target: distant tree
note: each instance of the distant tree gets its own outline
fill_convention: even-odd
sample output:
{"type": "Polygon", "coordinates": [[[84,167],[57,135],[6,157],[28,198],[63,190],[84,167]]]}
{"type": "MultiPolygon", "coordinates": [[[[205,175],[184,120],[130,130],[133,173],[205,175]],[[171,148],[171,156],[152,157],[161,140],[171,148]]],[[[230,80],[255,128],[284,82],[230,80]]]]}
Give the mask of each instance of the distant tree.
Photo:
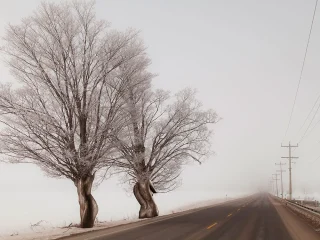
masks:
{"type": "Polygon", "coordinates": [[[209,140],[211,133],[209,125],[217,122],[218,118],[216,113],[211,110],[203,110],[200,103],[195,97],[195,91],[188,89],[183,90],[176,94],[174,98],[170,97],[168,92],[161,90],[152,91],[151,86],[151,82],[153,75],[146,71],[149,61],[148,59],[141,57],[129,63],[121,66],[122,73],[120,77],[123,81],[127,82],[126,89],[125,100],[126,104],[122,109],[122,125],[125,125],[122,130],[113,135],[113,141],[118,149],[120,155],[116,161],[118,171],[124,173],[126,180],[134,186],[133,191],[136,198],[140,205],[139,218],[148,218],[158,216],[158,209],[152,197],[153,193],[170,191],[176,188],[181,171],[183,166],[192,160],[199,162],[210,153],[210,144],[209,140]]]}
{"type": "Polygon", "coordinates": [[[118,77],[119,68],[144,53],[144,48],[135,31],[128,31],[124,33],[108,30],[108,24],[104,21],[97,20],[93,10],[94,2],[75,1],[60,4],[50,3],[43,3],[33,15],[22,20],[20,25],[9,25],[3,50],[6,55],[10,67],[19,84],[16,89],[6,85],[1,86],[0,99],[0,106],[1,122],[7,127],[1,131],[1,138],[3,153],[10,157],[16,162],[31,162],[37,165],[51,177],[64,177],[72,180],[77,188],[80,207],[81,227],[86,228],[92,227],[98,211],[97,203],[91,194],[91,190],[96,172],[102,168],[111,166],[112,148],[108,139],[111,131],[115,131],[119,117],[118,113],[123,103],[122,90],[126,83],[118,77]]]}

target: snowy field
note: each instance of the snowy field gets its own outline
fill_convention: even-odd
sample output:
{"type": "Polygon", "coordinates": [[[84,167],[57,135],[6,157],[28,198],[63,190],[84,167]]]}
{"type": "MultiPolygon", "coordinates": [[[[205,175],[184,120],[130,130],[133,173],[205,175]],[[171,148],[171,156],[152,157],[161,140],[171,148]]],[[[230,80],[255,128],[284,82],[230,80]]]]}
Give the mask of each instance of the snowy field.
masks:
{"type": "MultiPolygon", "coordinates": [[[[80,219],[79,214],[79,207],[76,189],[72,182],[64,179],[59,180],[45,177],[38,167],[31,165],[16,165],[0,164],[0,185],[1,193],[0,204],[1,208],[0,221],[0,239],[33,239],[33,234],[37,236],[44,233],[51,236],[55,233],[60,234],[68,230],[65,234],[69,234],[76,230],[63,228],[72,224],[78,224],[80,219]],[[12,172],[19,172],[19,178],[12,174],[12,172]],[[41,221],[41,226],[31,227],[41,221]],[[27,238],[30,233],[31,238],[27,238]]],[[[221,185],[218,181],[211,182],[212,186],[203,183],[212,173],[211,169],[205,165],[202,166],[195,165],[185,169],[182,186],[174,191],[167,193],[155,194],[154,198],[159,210],[160,215],[164,215],[221,201],[225,201],[226,193],[229,197],[236,198],[244,194],[250,193],[249,191],[238,193],[221,185]],[[196,179],[192,177],[195,171],[200,171],[200,167],[202,171],[202,175],[198,175],[196,179]]],[[[137,201],[130,190],[127,192],[123,190],[124,186],[120,184],[118,178],[111,178],[102,183],[98,188],[93,191],[93,195],[99,205],[98,221],[103,223],[104,227],[125,222],[137,220],[138,218],[139,205],[137,201]]],[[[226,179],[224,184],[228,184],[232,187],[226,179]]]]}
{"type": "MultiPolygon", "coordinates": [[[[67,236],[72,234],[90,231],[97,230],[110,227],[133,222],[140,221],[144,221],[137,219],[137,215],[132,215],[132,217],[127,217],[122,220],[112,221],[98,222],[94,228],[90,229],[78,229],[80,228],[70,226],[66,224],[63,226],[55,226],[47,221],[41,221],[37,223],[30,225],[30,229],[25,229],[21,231],[14,231],[11,233],[4,234],[0,236],[0,239],[23,240],[49,240],[58,238],[63,236],[67,236]]],[[[169,207],[159,215],[165,215],[197,208],[202,207],[208,206],[220,203],[226,201],[226,198],[219,198],[221,199],[216,199],[201,201],[178,207],[175,208],[169,207]]],[[[227,199],[231,201],[231,198],[227,199]]]]}

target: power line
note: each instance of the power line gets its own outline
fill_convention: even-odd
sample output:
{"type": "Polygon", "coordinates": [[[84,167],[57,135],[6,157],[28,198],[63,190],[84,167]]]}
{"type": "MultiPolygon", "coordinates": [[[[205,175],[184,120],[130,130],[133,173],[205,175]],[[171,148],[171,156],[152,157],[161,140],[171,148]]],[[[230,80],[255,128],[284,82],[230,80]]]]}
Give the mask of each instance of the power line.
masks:
{"type": "Polygon", "coordinates": [[[305,120],[304,121],[303,125],[301,126],[295,137],[298,135],[305,125],[310,116],[314,109],[316,105],[320,98],[320,94],[319,94],[315,102],[314,103],[312,108],[309,112],[305,120]]]}
{"type": "MultiPolygon", "coordinates": [[[[311,162],[311,161],[306,164],[311,165],[312,165],[317,161],[320,159],[320,155],[316,158],[311,162]]],[[[320,142],[319,140],[317,143],[318,144],[313,145],[315,146],[319,144],[320,142]]],[[[294,150],[291,152],[294,152],[295,148],[294,150]]]]}
{"type": "MultiPolygon", "coordinates": [[[[317,141],[316,144],[312,145],[312,147],[309,147],[312,149],[317,146],[319,145],[320,141],[317,141]]],[[[298,149],[296,148],[292,150],[292,154],[293,153],[298,149]]],[[[318,124],[320,122],[319,120],[318,124]]],[[[307,137],[309,135],[308,133],[307,137]]]]}
{"type": "Polygon", "coordinates": [[[314,119],[320,108],[320,103],[316,111],[313,116],[313,117],[310,122],[308,126],[300,140],[299,139],[298,143],[301,143],[302,139],[303,140],[307,133],[310,127],[313,122],[314,119]]]}
{"type": "Polygon", "coordinates": [[[310,163],[310,165],[314,164],[316,161],[320,159],[320,156],[318,156],[314,161],[310,163]]]}
{"type": "Polygon", "coordinates": [[[310,40],[313,27],[313,25],[315,17],[318,1],[319,0],[316,0],[316,2],[313,14],[311,25],[310,29],[307,43],[303,60],[302,67],[300,73],[300,75],[296,92],[294,99],[293,105],[291,111],[289,121],[286,129],[285,134],[282,141],[284,141],[285,138],[289,129],[291,122],[295,105],[301,81],[305,64],[307,54],[310,40]]]}
{"type": "MultiPolygon", "coordinates": [[[[305,137],[308,137],[310,134],[320,122],[320,119],[319,121],[315,123],[315,124],[311,129],[306,135],[305,137]]],[[[300,139],[300,143],[302,140],[303,139],[300,139]]]]}

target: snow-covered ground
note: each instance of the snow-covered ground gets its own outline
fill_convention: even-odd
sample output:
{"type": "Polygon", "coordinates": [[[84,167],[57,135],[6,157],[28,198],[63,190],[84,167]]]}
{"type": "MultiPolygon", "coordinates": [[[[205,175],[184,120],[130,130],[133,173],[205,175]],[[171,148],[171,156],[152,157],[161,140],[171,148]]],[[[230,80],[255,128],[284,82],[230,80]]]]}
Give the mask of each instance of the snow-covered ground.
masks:
{"type": "Polygon", "coordinates": [[[97,230],[106,228],[119,225],[125,224],[137,221],[139,221],[138,219],[132,220],[131,218],[127,220],[123,220],[111,222],[101,222],[96,224],[94,228],[88,229],[83,229],[75,227],[67,227],[69,226],[61,227],[54,227],[49,223],[45,222],[41,222],[37,227],[34,227],[32,232],[14,232],[11,234],[7,234],[0,236],[0,240],[50,240],[59,238],[64,236],[68,236],[72,234],[85,232],[97,230]]]}
{"type": "MultiPolygon", "coordinates": [[[[30,165],[8,165],[0,164],[0,187],[1,191],[0,204],[0,239],[13,239],[23,235],[22,239],[27,239],[27,234],[34,234],[35,231],[47,232],[52,230],[60,232],[68,230],[60,228],[79,223],[79,207],[76,189],[72,182],[64,179],[58,180],[45,177],[41,171],[36,166],[30,165]],[[39,222],[42,221],[41,227],[33,228],[31,226],[39,222]],[[18,175],[13,175],[12,172],[18,172],[18,175]],[[9,236],[17,234],[17,236],[9,236]]],[[[209,203],[212,199],[216,200],[225,200],[226,194],[230,197],[235,198],[248,193],[244,192],[238,193],[220,185],[221,181],[212,181],[212,186],[200,182],[208,176],[203,173],[195,178],[186,176],[183,180],[183,185],[178,189],[172,192],[167,193],[155,194],[154,197],[159,209],[160,215],[163,215],[196,207],[209,203]]],[[[131,191],[127,192],[123,190],[124,186],[120,185],[118,178],[110,178],[93,191],[93,195],[97,202],[99,207],[98,220],[109,225],[118,222],[138,219],[139,205],[131,191]]],[[[189,175],[192,175],[195,170],[200,171],[199,166],[191,166],[189,175]]],[[[225,185],[233,186],[226,181],[225,185]]],[[[71,228],[67,233],[72,232],[71,228]]],[[[185,168],[185,173],[189,170],[185,168]]]]}
{"type": "MultiPolygon", "coordinates": [[[[49,240],[58,238],[63,236],[67,236],[72,234],[90,231],[97,230],[110,227],[133,222],[140,221],[135,215],[135,217],[123,219],[123,220],[103,222],[98,222],[94,228],[90,229],[82,229],[75,227],[67,226],[54,226],[50,223],[46,221],[41,221],[30,226],[30,231],[15,231],[9,234],[0,235],[0,239],[3,240],[49,240]]],[[[196,202],[191,204],[181,206],[174,209],[169,208],[165,211],[163,211],[161,215],[165,215],[185,211],[191,209],[208,206],[220,203],[226,201],[226,198],[221,198],[219,199],[214,199],[196,202]]],[[[231,198],[227,199],[231,201],[231,198]]]]}

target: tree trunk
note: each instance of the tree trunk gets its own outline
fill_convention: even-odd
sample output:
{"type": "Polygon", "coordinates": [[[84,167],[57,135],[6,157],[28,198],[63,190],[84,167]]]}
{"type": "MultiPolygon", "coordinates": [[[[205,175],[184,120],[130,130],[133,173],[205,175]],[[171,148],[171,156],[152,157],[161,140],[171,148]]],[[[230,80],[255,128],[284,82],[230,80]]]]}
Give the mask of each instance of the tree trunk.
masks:
{"type": "Polygon", "coordinates": [[[81,220],[80,227],[83,228],[92,228],[94,225],[95,219],[97,215],[98,211],[98,206],[95,200],[91,194],[91,191],[94,178],[94,174],[90,176],[82,178],[76,183],[79,201],[80,209],[80,216],[81,220]]]}
{"type": "Polygon", "coordinates": [[[139,217],[140,219],[145,218],[150,218],[155,217],[159,215],[157,206],[156,205],[153,199],[150,189],[150,185],[149,181],[138,181],[134,186],[133,191],[136,198],[140,205],[139,217]]]}

